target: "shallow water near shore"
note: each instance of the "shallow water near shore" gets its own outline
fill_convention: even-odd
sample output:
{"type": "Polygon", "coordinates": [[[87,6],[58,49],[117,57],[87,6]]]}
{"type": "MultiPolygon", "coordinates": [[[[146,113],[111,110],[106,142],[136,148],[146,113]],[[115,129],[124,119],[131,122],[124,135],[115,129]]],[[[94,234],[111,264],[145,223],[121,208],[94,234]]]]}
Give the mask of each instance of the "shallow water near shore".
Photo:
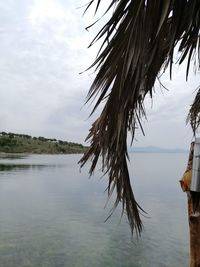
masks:
{"type": "Polygon", "coordinates": [[[120,222],[121,206],[117,209],[111,218],[105,223],[107,217],[112,206],[112,199],[104,210],[107,198],[105,192],[107,178],[97,171],[92,178],[88,180],[88,165],[80,172],[77,162],[82,155],[25,155],[9,157],[5,155],[0,158],[0,267],[86,267],[90,266],[101,267],[187,267],[189,260],[189,251],[186,195],[181,190],[178,182],[187,164],[187,154],[130,154],[130,161],[129,168],[136,199],[148,214],[148,218],[143,217],[144,229],[141,237],[137,240],[135,236],[131,240],[131,233],[124,215],[120,222]]]}

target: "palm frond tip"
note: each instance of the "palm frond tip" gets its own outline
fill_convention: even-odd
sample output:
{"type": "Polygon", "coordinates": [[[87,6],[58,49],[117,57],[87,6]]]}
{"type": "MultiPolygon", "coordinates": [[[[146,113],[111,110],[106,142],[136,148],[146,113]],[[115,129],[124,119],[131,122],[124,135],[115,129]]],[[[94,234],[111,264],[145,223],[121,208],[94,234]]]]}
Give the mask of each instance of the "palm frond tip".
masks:
{"type": "MultiPolygon", "coordinates": [[[[115,188],[117,194],[116,198],[115,207],[120,201],[122,204],[122,209],[126,212],[132,231],[135,229],[138,234],[142,229],[142,223],[140,217],[140,209],[134,197],[130,182],[127,164],[127,131],[130,130],[134,138],[136,126],[141,124],[141,120],[145,116],[144,99],[148,93],[152,98],[152,92],[156,77],[162,69],[165,69],[169,63],[172,70],[174,49],[176,44],[181,55],[179,61],[180,65],[187,57],[188,63],[186,75],[187,77],[192,56],[196,51],[200,59],[199,46],[200,12],[200,1],[196,0],[168,0],[164,1],[160,0],[112,0],[109,8],[116,6],[113,15],[93,40],[92,44],[103,37],[103,46],[91,68],[95,66],[97,73],[89,91],[87,101],[99,94],[94,111],[106,96],[107,101],[100,116],[93,124],[88,135],[87,139],[90,143],[90,147],[80,161],[82,167],[90,158],[92,162],[90,172],[93,172],[100,157],[102,157],[102,168],[109,175],[108,190],[109,196],[115,188]]],[[[101,2],[97,1],[97,10],[101,2]]],[[[96,1],[92,1],[88,4],[92,4],[96,1]]]]}
{"type": "Polygon", "coordinates": [[[190,123],[192,129],[195,136],[196,131],[200,124],[200,88],[199,88],[195,98],[193,102],[189,111],[189,113],[187,117],[187,123],[190,123]]]}

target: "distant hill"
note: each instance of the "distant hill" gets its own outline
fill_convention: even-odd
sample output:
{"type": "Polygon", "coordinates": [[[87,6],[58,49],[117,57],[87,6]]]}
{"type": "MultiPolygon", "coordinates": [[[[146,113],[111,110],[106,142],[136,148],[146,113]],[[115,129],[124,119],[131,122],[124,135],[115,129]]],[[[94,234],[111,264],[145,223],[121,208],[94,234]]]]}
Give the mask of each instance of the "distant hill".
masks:
{"type": "Polygon", "coordinates": [[[132,153],[188,153],[188,151],[183,149],[169,149],[163,148],[152,146],[148,146],[146,147],[133,147],[129,148],[129,152],[132,153]]]}
{"type": "Polygon", "coordinates": [[[84,153],[86,149],[82,144],[81,144],[54,139],[47,138],[43,137],[33,137],[29,135],[12,133],[0,132],[0,152],[11,153],[26,153],[47,154],[63,154],[84,153]]]}

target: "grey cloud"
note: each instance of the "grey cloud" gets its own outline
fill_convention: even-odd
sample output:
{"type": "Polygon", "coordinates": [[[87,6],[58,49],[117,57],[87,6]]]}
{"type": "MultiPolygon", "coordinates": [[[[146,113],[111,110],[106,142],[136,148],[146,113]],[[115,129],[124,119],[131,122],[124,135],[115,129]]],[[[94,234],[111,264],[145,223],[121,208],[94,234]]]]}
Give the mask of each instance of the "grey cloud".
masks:
{"type": "MultiPolygon", "coordinates": [[[[15,9],[14,1],[0,3],[0,12],[6,14],[6,18],[2,17],[4,21],[2,28],[4,31],[0,45],[0,81],[1,87],[0,96],[2,101],[1,110],[2,117],[0,126],[2,130],[7,130],[31,133],[35,135],[39,135],[43,134],[50,135],[54,134],[62,138],[68,138],[82,142],[86,134],[86,126],[84,131],[79,128],[87,123],[80,123],[88,116],[79,110],[84,102],[84,96],[89,83],[86,75],[79,76],[79,72],[86,68],[86,57],[84,52],[82,52],[82,43],[75,43],[82,40],[78,37],[81,31],[78,24],[68,21],[67,16],[64,21],[59,19],[48,20],[38,25],[32,25],[28,18],[33,1],[28,1],[24,2],[15,9]],[[63,27],[63,36],[59,36],[56,30],[63,27]],[[77,134],[73,136],[74,128],[77,134]],[[82,83],[82,88],[79,87],[82,83]]],[[[70,12],[65,2],[65,9],[70,12]]],[[[73,20],[76,22],[76,16],[73,20]]]]}
{"type": "MultiPolygon", "coordinates": [[[[87,120],[92,107],[88,105],[82,109],[85,98],[93,77],[93,70],[79,75],[81,71],[85,70],[92,62],[98,49],[98,45],[91,49],[87,49],[88,44],[93,38],[96,30],[91,29],[89,33],[83,29],[90,24],[87,16],[82,18],[82,10],[75,9],[85,1],[54,0],[55,3],[59,3],[66,15],[62,17],[31,21],[30,15],[36,2],[30,0],[10,1],[0,1],[0,32],[1,36],[0,49],[0,95],[1,101],[0,114],[0,130],[28,133],[34,135],[43,135],[72,141],[83,142],[88,132],[91,121],[95,119],[98,113],[91,119],[87,120]]],[[[184,69],[180,69],[174,76],[173,81],[169,81],[168,75],[163,76],[163,82],[170,90],[160,94],[157,86],[152,110],[149,103],[147,109],[148,121],[143,124],[146,131],[146,136],[144,139],[138,129],[137,135],[140,145],[159,145],[179,147],[186,147],[192,136],[190,130],[185,127],[185,116],[194,96],[193,92],[198,84],[198,78],[191,75],[189,82],[185,83],[184,69]]],[[[101,22],[96,28],[100,28],[101,22]]]]}

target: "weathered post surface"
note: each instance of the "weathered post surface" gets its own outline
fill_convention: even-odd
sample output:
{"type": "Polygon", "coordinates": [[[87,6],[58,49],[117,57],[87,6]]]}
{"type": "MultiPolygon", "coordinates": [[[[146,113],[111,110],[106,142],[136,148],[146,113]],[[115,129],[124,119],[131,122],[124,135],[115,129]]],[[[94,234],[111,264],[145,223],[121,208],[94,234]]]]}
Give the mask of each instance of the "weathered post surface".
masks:
{"type": "Polygon", "coordinates": [[[189,222],[190,240],[190,267],[200,267],[200,204],[197,205],[195,212],[193,206],[192,195],[190,191],[192,175],[192,165],[193,161],[194,145],[194,141],[191,145],[189,157],[188,164],[187,168],[180,182],[183,191],[187,193],[188,201],[188,218],[189,222]]]}

